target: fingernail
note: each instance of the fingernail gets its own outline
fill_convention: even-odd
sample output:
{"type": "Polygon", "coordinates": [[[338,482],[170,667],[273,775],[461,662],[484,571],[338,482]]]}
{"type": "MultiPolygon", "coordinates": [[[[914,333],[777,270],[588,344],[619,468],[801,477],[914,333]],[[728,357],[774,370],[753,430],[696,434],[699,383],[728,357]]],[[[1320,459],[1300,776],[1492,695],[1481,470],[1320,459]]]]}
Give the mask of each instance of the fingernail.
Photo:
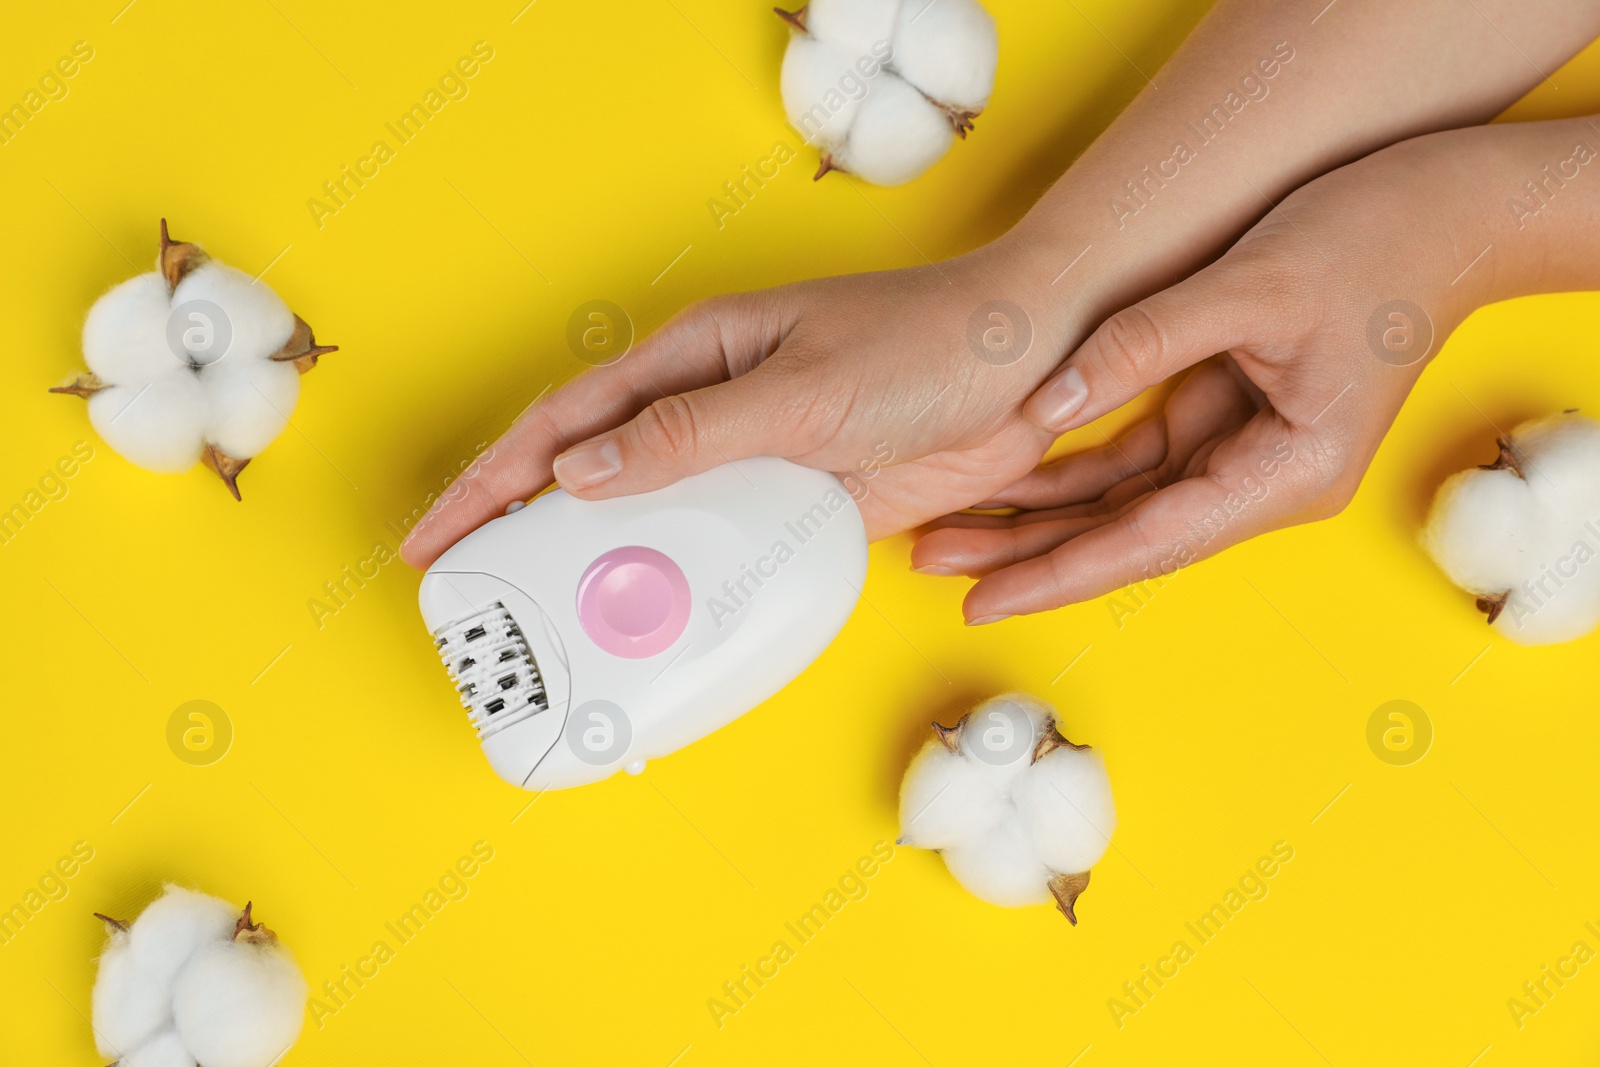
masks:
{"type": "Polygon", "coordinates": [[[951,577],[960,576],[960,572],[954,569],[945,566],[929,564],[930,565],[915,566],[911,569],[916,573],[937,576],[946,576],[951,577]]]}
{"type": "Polygon", "coordinates": [[[985,625],[1011,618],[1014,615],[1008,614],[993,614],[966,620],[966,625],[971,626],[978,626],[985,625]]]}
{"type": "Polygon", "coordinates": [[[557,457],[553,465],[554,474],[563,487],[581,489],[591,488],[613,478],[622,470],[620,451],[614,440],[605,437],[578,445],[557,457]]]}
{"type": "Polygon", "coordinates": [[[1040,392],[1035,412],[1039,422],[1044,428],[1057,431],[1066,429],[1072,418],[1084,405],[1088,396],[1087,386],[1080,370],[1076,367],[1071,367],[1055,378],[1040,392]]]}
{"type": "Polygon", "coordinates": [[[970,510],[994,510],[1011,508],[1013,506],[1003,501],[995,500],[990,500],[974,504],[970,506],[970,510]]]}

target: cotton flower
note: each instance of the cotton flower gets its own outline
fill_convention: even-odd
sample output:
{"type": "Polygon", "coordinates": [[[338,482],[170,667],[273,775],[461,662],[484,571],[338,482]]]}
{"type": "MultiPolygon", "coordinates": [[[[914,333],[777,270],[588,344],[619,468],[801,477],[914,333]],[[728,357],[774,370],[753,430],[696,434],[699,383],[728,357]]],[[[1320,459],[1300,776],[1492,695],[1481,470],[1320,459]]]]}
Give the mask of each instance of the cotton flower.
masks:
{"type": "Polygon", "coordinates": [[[263,1067],[275,1063],[299,1036],[308,990],[289,952],[264,925],[251,922],[251,904],[241,913],[222,900],[171,885],[131,925],[99,915],[109,928],[109,942],[101,957],[93,995],[93,1023],[98,1051],[120,1067],[263,1067]]]}
{"type": "Polygon", "coordinates": [[[831,169],[843,169],[878,185],[899,185],[920,175],[946,154],[954,136],[965,137],[974,119],[988,103],[997,65],[998,41],[993,19],[977,0],[814,0],[796,12],[774,9],[795,28],[784,58],[779,82],[789,122],[823,154],[817,178],[831,169]]]}
{"type": "Polygon", "coordinates": [[[184,471],[199,461],[217,473],[238,500],[237,474],[283,430],[299,396],[299,377],[336,346],[317,346],[311,330],[266,284],[212,259],[196,244],[171,241],[163,218],[157,270],[130,279],[112,288],[91,308],[83,329],[83,352],[90,372],[50,391],[86,397],[91,423],[113,449],[138,466],[157,471],[184,471]]]}
{"type": "Polygon", "coordinates": [[[1500,451],[1494,464],[1453,474],[1439,489],[1420,537],[1426,551],[1454,584],[1473,594],[1495,630],[1515,643],[1530,645],[1564,642],[1583,636],[1600,625],[1600,437],[1600,423],[1571,411],[1524,423],[1498,442],[1500,451]]]}
{"type": "Polygon", "coordinates": [[[1104,762],[1086,745],[1075,745],[1059,734],[1055,709],[1023,693],[1009,693],[985,701],[950,728],[934,724],[935,735],[914,758],[903,779],[900,801],[901,843],[940,851],[951,874],[969,891],[985,901],[1004,906],[1025,906],[1054,901],[1069,921],[1076,925],[1075,901],[1089,882],[1089,870],[1106,850],[1117,819],[1104,762]]]}

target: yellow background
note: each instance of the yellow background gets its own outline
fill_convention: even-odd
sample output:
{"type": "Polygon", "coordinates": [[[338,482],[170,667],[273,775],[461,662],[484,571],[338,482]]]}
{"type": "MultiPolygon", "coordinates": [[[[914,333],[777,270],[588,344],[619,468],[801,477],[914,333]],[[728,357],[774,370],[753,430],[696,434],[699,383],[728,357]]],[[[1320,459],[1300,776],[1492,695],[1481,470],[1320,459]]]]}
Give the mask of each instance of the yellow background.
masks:
{"type": "MultiPolygon", "coordinates": [[[[1590,964],[1519,1031],[1505,1002],[1600,924],[1595,639],[1527,650],[1501,642],[1417,550],[1412,533],[1443,474],[1491,456],[1494,427],[1564,407],[1600,408],[1593,345],[1600,300],[1590,294],[1531,299],[1477,313],[1421,382],[1352,507],[1337,520],[1264,538],[1182,574],[1118,629],[1105,600],[977,631],[960,625],[962,583],[911,575],[904,538],[875,547],[864,601],[832,649],[776,700],[648,772],[537,801],[498,782],[478,752],[416,614],[416,574],[393,562],[319,628],[306,603],[363,558],[541,390],[581,369],[562,339],[570,310],[595,297],[623,304],[646,330],[691,299],[718,291],[954,255],[1000,232],[1134,93],[1200,16],[1202,2],[993,0],[1003,52],[993,107],[932,173],[902,190],[811,180],[808,149],[719,230],[706,202],[781,140],[793,145],[775,90],[786,31],[760,1],[666,0],[336,5],[294,0],[99,2],[18,6],[0,38],[0,101],[19,99],[79,39],[95,56],[0,154],[6,220],[4,406],[0,507],[19,502],[79,439],[96,454],[0,553],[9,705],[0,778],[0,904],[10,906],[80,840],[95,856],[0,952],[0,1063],[98,1064],[85,1018],[101,932],[92,910],[131,916],[170,878],[256,907],[293,948],[314,989],[358,959],[479,840],[495,858],[339,1011],[308,1027],[288,1063],[642,1064],[1075,1062],[1087,1066],[1176,1062],[1535,1064],[1594,1062],[1600,1051],[1600,964],[1590,964]],[[267,280],[340,351],[307,378],[292,428],[243,474],[240,505],[205,470],[163,477],[135,469],[97,441],[80,402],[44,390],[80,367],[78,327],[97,294],[150,262],[162,214],[178,235],[267,280]],[[1046,695],[1109,761],[1123,822],[1070,928],[1052,909],[998,910],[965,895],[934,855],[903,850],[720,1029],[706,1006],[878,841],[894,839],[897,779],[929,722],[1008,686],[1046,695]],[[305,203],[376,140],[479,39],[495,50],[470,87],[319,230],[305,203]],[[1106,1006],[1279,840],[1295,855],[1234,921],[1119,1030],[1106,1006]],[[1364,740],[1369,714],[1397,697],[1425,708],[1437,737],[1415,766],[1385,766],[1364,740]],[[225,708],[236,737],[220,763],[190,767],[167,748],[168,716],[194,698],[225,708]]],[[[1524,118],[1600,109],[1600,55],[1591,50],[1516,110],[1524,118]]]]}

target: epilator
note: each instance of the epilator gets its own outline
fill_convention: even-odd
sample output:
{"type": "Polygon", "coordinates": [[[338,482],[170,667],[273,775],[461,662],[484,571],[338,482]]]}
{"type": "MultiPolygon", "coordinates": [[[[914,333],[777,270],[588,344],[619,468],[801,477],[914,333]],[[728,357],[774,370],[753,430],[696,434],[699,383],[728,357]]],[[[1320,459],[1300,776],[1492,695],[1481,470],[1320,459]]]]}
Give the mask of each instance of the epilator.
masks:
{"type": "Polygon", "coordinates": [[[649,493],[597,501],[584,501],[557,489],[478,529],[442,555],[423,578],[419,596],[422,613],[492,768],[507,781],[533,791],[569,787],[605,779],[621,768],[639,774],[648,760],[667,755],[717,730],[778,691],[816,658],[842,627],[857,601],[866,569],[867,538],[854,500],[835,476],[772,457],[730,463],[649,493]]]}

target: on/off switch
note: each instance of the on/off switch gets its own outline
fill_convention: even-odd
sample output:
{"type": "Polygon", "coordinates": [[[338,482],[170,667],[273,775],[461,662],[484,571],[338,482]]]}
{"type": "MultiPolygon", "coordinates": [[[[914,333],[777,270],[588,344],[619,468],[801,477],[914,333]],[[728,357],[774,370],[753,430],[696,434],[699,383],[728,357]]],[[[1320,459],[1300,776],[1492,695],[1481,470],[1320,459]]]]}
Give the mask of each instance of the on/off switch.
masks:
{"type": "Polygon", "coordinates": [[[623,658],[644,658],[658,654],[672,645],[686,628],[692,605],[688,583],[680,567],[663,553],[643,546],[629,546],[605,552],[590,565],[579,582],[577,596],[578,620],[589,637],[604,651],[623,658]]]}

